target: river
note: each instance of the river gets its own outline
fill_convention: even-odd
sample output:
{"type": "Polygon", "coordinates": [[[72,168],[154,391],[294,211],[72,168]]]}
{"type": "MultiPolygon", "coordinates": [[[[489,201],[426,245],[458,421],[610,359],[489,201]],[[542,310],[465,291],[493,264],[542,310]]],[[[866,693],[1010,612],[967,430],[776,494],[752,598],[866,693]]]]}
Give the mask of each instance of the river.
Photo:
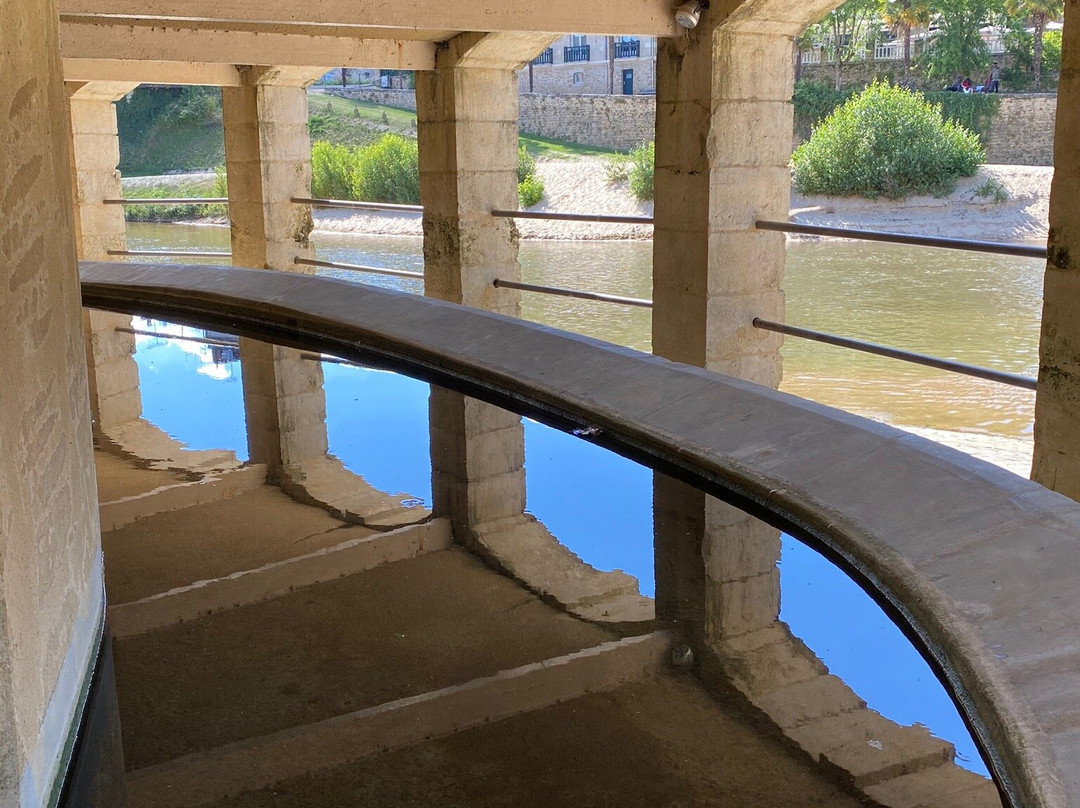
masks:
{"type": "MultiPolygon", "coordinates": [[[[789,245],[785,285],[789,323],[1027,375],[1036,373],[1043,264],[1035,260],[883,245],[804,242],[789,245]]],[[[1030,464],[1034,394],[1019,389],[788,337],[785,343],[783,390],[923,434],[1026,475],[1030,464]]],[[[785,535],[781,562],[782,620],[874,708],[900,723],[920,722],[957,745],[960,763],[985,775],[985,768],[955,709],[921,657],[865,594],[825,559],[785,535]]],[[[643,593],[652,595],[651,473],[644,468],[542,425],[525,421],[528,508],[580,557],[602,569],[621,568],[639,577],[643,593]]],[[[401,376],[329,364],[324,366],[328,432],[332,452],[377,487],[430,500],[426,385],[401,376]]],[[[206,346],[141,339],[138,355],[146,416],[195,448],[230,448],[245,456],[243,410],[237,363],[212,364],[206,346]]],[[[556,242],[524,241],[520,253],[524,281],[644,298],[651,297],[651,242],[556,242]]],[[[649,351],[650,313],[645,309],[524,292],[521,297],[524,318],[649,351]]],[[[419,238],[316,234],[319,258],[417,271],[423,269],[419,238]]],[[[228,228],[197,225],[128,224],[131,249],[226,250],[229,244],[228,228]]],[[[419,293],[420,281],[322,269],[326,275],[419,293]]]]}

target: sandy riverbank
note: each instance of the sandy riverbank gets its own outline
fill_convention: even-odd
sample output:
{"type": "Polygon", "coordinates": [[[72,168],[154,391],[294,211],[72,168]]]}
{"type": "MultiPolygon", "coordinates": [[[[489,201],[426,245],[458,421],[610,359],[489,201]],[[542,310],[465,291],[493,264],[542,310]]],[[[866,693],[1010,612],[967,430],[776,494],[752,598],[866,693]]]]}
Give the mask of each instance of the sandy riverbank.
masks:
{"type": "MultiPolygon", "coordinates": [[[[983,165],[974,177],[961,180],[952,194],[946,198],[916,197],[901,201],[827,197],[803,197],[793,193],[791,200],[792,220],[803,223],[999,241],[1042,240],[1046,238],[1050,182],[1054,171],[1049,167],[983,165]],[[992,176],[1008,191],[1008,200],[998,203],[976,196],[974,191],[992,176]]],[[[625,182],[613,184],[607,181],[603,157],[583,157],[572,159],[538,159],[537,170],[546,185],[545,197],[531,210],[652,216],[653,203],[634,201],[625,182]]],[[[387,235],[420,236],[422,232],[419,215],[331,210],[315,210],[315,231],[387,235]]],[[[653,235],[651,225],[616,225],[519,219],[518,226],[522,238],[559,240],[648,239],[653,235]]],[[[178,175],[169,177],[124,179],[125,188],[177,182],[180,176],[185,180],[200,179],[202,175],[178,175]]]]}

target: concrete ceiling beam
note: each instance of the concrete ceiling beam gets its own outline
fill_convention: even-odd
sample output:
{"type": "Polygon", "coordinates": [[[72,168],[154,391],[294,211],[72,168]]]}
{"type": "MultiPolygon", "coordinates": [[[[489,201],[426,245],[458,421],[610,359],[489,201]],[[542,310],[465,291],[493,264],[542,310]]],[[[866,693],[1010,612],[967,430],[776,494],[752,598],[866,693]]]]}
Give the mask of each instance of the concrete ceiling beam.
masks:
{"type": "Polygon", "coordinates": [[[572,0],[551,0],[542,4],[529,0],[508,0],[495,4],[482,0],[415,0],[405,3],[395,0],[374,0],[362,3],[342,3],[338,0],[313,0],[300,4],[285,0],[112,0],[61,0],[61,14],[92,14],[146,19],[150,17],[176,20],[223,20],[264,23],[308,23],[324,25],[349,25],[457,31],[528,31],[532,32],[672,36],[681,31],[674,22],[672,0],[637,0],[633,2],[585,4],[572,0]]]}
{"type": "Polygon", "coordinates": [[[120,59],[90,58],[63,58],[64,79],[68,82],[88,82],[93,83],[128,82],[136,86],[142,83],[178,85],[240,86],[240,74],[235,66],[226,64],[120,59]]]}
{"type": "MultiPolygon", "coordinates": [[[[359,38],[353,34],[298,32],[242,31],[180,26],[144,25],[128,21],[110,24],[83,17],[62,19],[60,28],[61,50],[66,63],[70,60],[123,63],[137,61],[179,65],[197,64],[230,66],[236,64],[279,64],[329,69],[333,67],[364,67],[409,70],[434,69],[435,45],[431,42],[401,39],[359,38]]],[[[119,71],[122,65],[100,66],[119,71]]],[[[189,80],[168,83],[209,83],[189,80]]],[[[218,82],[225,86],[235,85],[235,78],[230,83],[218,82]]]]}

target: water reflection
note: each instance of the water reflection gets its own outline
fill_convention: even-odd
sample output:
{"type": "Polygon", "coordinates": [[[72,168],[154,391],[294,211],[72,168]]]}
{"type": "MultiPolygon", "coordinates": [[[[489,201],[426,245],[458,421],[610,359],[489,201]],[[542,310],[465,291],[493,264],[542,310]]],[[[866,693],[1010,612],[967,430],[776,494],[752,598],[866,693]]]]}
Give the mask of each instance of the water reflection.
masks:
{"type": "MultiPolygon", "coordinates": [[[[921,723],[956,745],[960,765],[985,775],[984,765],[955,708],[921,657],[867,595],[827,560],[786,535],[782,543],[780,616],[829,668],[866,700],[870,708],[901,724],[921,723]]],[[[582,560],[600,570],[622,569],[638,578],[641,594],[652,595],[655,588],[653,569],[652,471],[581,440],[525,419],[527,509],[582,560]]],[[[376,488],[394,494],[408,492],[431,503],[431,475],[428,442],[428,384],[396,374],[327,361],[323,366],[330,451],[376,488]]],[[[194,448],[227,448],[246,455],[239,367],[227,347],[151,337],[138,337],[138,354],[146,413],[157,425],[194,448]]],[[[137,328],[192,337],[207,337],[203,332],[153,321],[138,321],[137,328]]]]}

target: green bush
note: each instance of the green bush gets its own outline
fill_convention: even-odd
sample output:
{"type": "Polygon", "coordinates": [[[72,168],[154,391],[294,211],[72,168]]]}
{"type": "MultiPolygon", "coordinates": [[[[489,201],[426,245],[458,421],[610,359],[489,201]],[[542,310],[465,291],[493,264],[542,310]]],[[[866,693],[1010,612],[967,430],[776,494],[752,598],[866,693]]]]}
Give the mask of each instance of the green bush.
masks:
{"type": "Polygon", "coordinates": [[[387,134],[370,146],[357,148],[351,179],[353,198],[365,201],[404,204],[420,204],[417,142],[395,134],[387,134]]]}
{"type": "Polygon", "coordinates": [[[622,182],[628,180],[631,166],[629,155],[617,153],[608,156],[605,160],[604,170],[607,182],[612,184],[622,182]]]}
{"type": "Polygon", "coordinates": [[[312,195],[317,198],[344,199],[353,199],[352,175],[356,158],[355,148],[343,145],[336,145],[323,141],[317,141],[312,144],[312,195]]]}
{"type": "Polygon", "coordinates": [[[979,185],[973,189],[974,196],[989,200],[995,203],[1001,203],[1007,201],[1010,195],[1007,186],[999,179],[995,177],[989,177],[979,185]]]}
{"type": "Polygon", "coordinates": [[[801,80],[795,83],[792,101],[794,110],[795,132],[800,142],[808,139],[814,128],[840,105],[850,99],[855,91],[850,89],[837,91],[832,86],[809,80],[801,80]]]}
{"type": "Polygon", "coordinates": [[[978,135],[983,135],[988,131],[994,114],[999,109],[1000,99],[997,94],[950,92],[934,92],[923,94],[927,101],[936,106],[940,106],[944,119],[951,121],[978,135]]]}
{"type": "Polygon", "coordinates": [[[529,178],[535,176],[536,166],[536,161],[529,153],[525,145],[521,144],[518,150],[517,180],[519,184],[524,182],[529,178]]]}
{"type": "Polygon", "coordinates": [[[526,209],[538,203],[542,198],[544,193],[545,187],[542,181],[534,175],[527,177],[518,184],[518,192],[520,208],[526,209]]]}
{"type": "Polygon", "coordinates": [[[794,183],[797,190],[804,194],[898,198],[914,194],[945,195],[951,191],[957,178],[972,175],[985,156],[977,136],[955,122],[943,120],[940,106],[932,105],[919,94],[882,82],[873,84],[832,113],[793,154],[794,183]]]}
{"type": "Polygon", "coordinates": [[[654,195],[654,176],[655,148],[653,142],[647,142],[640,145],[631,151],[629,155],[631,163],[629,174],[630,188],[632,195],[640,201],[652,200],[654,195]]]}

